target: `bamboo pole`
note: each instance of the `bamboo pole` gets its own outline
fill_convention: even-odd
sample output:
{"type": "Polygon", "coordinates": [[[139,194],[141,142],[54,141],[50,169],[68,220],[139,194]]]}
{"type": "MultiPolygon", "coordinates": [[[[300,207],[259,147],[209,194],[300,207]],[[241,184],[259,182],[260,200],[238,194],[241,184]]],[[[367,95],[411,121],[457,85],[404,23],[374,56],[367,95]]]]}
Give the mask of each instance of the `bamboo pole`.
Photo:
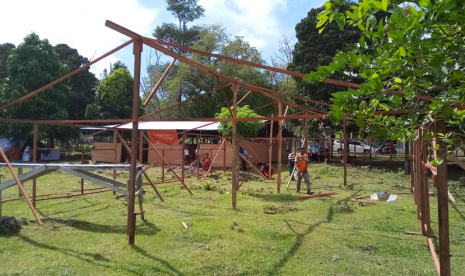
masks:
{"type": "Polygon", "coordinates": [[[135,226],[136,222],[135,207],[135,194],[137,157],[138,152],[137,142],[138,144],[138,122],[139,118],[140,88],[141,55],[143,48],[142,41],[136,40],[133,44],[133,53],[135,57],[134,66],[133,100],[132,113],[132,122],[131,145],[131,155],[128,188],[128,206],[127,204],[128,210],[127,234],[129,237],[129,244],[134,246],[135,240],[135,226]]]}
{"type": "Polygon", "coordinates": [[[0,156],[4,161],[7,165],[10,172],[15,180],[17,184],[28,204],[36,220],[39,225],[43,225],[43,224],[37,212],[23,186],[19,179],[10,163],[1,146],[0,147],[0,156]]]}
{"type": "MultiPolygon", "coordinates": [[[[272,168],[272,151],[273,133],[273,120],[271,120],[270,128],[270,132],[269,149],[269,166],[268,179],[271,180],[272,178],[271,172],[272,168]]],[[[273,114],[270,116],[273,117],[273,114]]]]}
{"type": "MultiPolygon", "coordinates": [[[[233,154],[232,181],[232,206],[233,210],[237,210],[237,173],[238,153],[239,155],[238,148],[237,125],[237,121],[234,121],[233,123],[232,136],[233,154]]],[[[232,118],[236,118],[237,116],[237,95],[239,88],[238,84],[234,84],[233,87],[233,107],[232,114],[233,114],[232,118]]]]}
{"type": "MultiPolygon", "coordinates": [[[[279,120],[278,123],[278,163],[278,174],[277,189],[277,193],[280,193],[281,187],[281,180],[282,154],[282,132],[283,120],[279,120]]],[[[282,103],[280,102],[278,102],[278,109],[279,115],[281,118],[282,114],[282,103]]],[[[287,113],[287,108],[286,111],[287,113]]]]}
{"type": "MultiPolygon", "coordinates": [[[[33,134],[33,163],[37,163],[37,150],[38,130],[38,125],[39,124],[35,123],[33,129],[34,133],[33,134]]],[[[32,204],[36,209],[36,204],[37,188],[36,190],[37,182],[35,177],[32,182],[32,204]]]]}

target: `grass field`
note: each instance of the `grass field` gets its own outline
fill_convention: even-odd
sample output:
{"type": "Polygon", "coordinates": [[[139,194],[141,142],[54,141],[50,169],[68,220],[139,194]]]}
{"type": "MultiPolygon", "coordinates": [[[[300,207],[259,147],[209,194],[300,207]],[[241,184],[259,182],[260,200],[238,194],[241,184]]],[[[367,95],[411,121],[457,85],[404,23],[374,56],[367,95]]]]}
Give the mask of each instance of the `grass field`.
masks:
{"type": "MultiPolygon", "coordinates": [[[[276,178],[270,182],[250,181],[242,186],[238,193],[238,208],[237,212],[231,210],[230,174],[217,171],[218,179],[198,180],[192,177],[186,181],[193,192],[193,197],[177,183],[157,185],[166,202],[162,203],[155,196],[150,186],[146,186],[145,221],[137,220],[136,246],[127,246],[126,225],[126,199],[115,199],[111,192],[72,198],[37,202],[37,208],[46,225],[38,226],[34,223],[26,223],[19,234],[0,237],[0,275],[304,275],[436,275],[435,269],[424,236],[405,235],[405,231],[420,231],[420,223],[416,218],[416,207],[408,189],[411,180],[397,167],[403,162],[397,162],[385,169],[376,164],[349,168],[348,187],[342,187],[342,166],[327,164],[311,164],[310,169],[313,192],[338,192],[336,196],[296,201],[295,182],[286,190],[287,174],[281,195],[276,193],[276,178]],[[337,201],[357,192],[367,196],[385,189],[399,196],[395,202],[377,202],[372,206],[359,207],[355,202],[337,201]],[[353,212],[345,212],[340,207],[347,204],[353,212]],[[182,227],[182,221],[189,225],[189,230],[182,227]]],[[[450,230],[452,275],[461,275],[465,269],[465,207],[464,188],[456,188],[461,172],[451,173],[451,185],[455,185],[457,204],[450,204],[450,230]]],[[[80,187],[80,179],[59,172],[38,179],[38,194],[58,193],[63,194],[80,187]]],[[[3,204],[3,215],[31,221],[33,217],[25,201],[11,201],[3,204]]],[[[432,227],[437,231],[437,209],[436,198],[431,196],[432,227]]],[[[14,187],[3,191],[3,199],[16,198],[19,191],[14,187]]],[[[160,167],[148,170],[154,181],[160,179],[160,167]]],[[[125,171],[117,176],[125,181],[128,175],[125,171]]],[[[6,180],[10,178],[6,169],[2,168],[6,180]]],[[[88,183],[85,188],[98,187],[88,183]]],[[[29,192],[31,184],[26,182],[26,186],[29,192]]],[[[112,175],[109,171],[102,174],[112,175]]]]}

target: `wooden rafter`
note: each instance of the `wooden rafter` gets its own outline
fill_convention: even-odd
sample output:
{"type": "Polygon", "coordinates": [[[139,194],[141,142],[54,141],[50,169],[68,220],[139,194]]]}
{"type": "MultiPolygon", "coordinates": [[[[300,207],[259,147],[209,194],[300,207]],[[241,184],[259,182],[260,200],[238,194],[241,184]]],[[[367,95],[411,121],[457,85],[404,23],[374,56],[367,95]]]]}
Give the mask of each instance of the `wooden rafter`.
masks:
{"type": "Polygon", "coordinates": [[[161,85],[163,81],[171,70],[175,64],[176,60],[177,59],[173,59],[173,60],[169,65],[158,81],[157,83],[146,99],[142,106],[145,108],[146,107],[161,85]]]}

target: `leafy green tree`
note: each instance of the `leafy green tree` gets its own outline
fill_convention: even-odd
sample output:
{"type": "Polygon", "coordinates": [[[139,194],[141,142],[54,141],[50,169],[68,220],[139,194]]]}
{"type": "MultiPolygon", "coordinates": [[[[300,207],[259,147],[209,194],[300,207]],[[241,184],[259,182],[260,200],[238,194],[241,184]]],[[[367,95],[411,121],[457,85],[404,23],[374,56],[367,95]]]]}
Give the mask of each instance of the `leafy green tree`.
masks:
{"type": "MultiPolygon", "coordinates": [[[[29,93],[53,81],[66,74],[68,71],[66,67],[61,61],[54,48],[46,39],[42,40],[34,33],[25,37],[23,42],[15,49],[12,49],[6,65],[8,77],[0,89],[0,103],[4,104],[29,93]]],[[[30,119],[56,120],[69,118],[67,108],[71,94],[66,83],[60,83],[50,88],[36,96],[22,103],[11,107],[3,111],[0,115],[5,118],[30,119]]],[[[32,126],[24,124],[2,124],[0,127],[0,133],[6,136],[19,136],[23,138],[32,137],[32,126]]],[[[69,128],[46,126],[41,126],[41,133],[48,138],[58,138],[63,139],[69,137],[69,128]]]]}
{"type": "Polygon", "coordinates": [[[178,19],[179,23],[179,29],[186,30],[186,24],[195,20],[203,16],[204,12],[205,11],[203,7],[197,4],[198,0],[166,0],[167,5],[167,10],[172,12],[173,15],[178,19]]]}
{"type": "MultiPolygon", "coordinates": [[[[97,93],[92,104],[88,104],[86,111],[86,118],[93,119],[128,119],[132,117],[133,87],[134,80],[129,71],[123,67],[115,70],[101,81],[97,88],[97,93]]],[[[143,115],[143,111],[140,107],[140,114],[143,115]]]]}
{"type": "Polygon", "coordinates": [[[347,26],[357,26],[363,33],[358,44],[353,44],[350,50],[338,52],[328,66],[321,67],[307,76],[307,80],[311,82],[321,81],[335,72],[343,72],[347,70],[358,70],[363,82],[358,90],[351,89],[334,94],[332,100],[331,117],[337,121],[345,114],[354,119],[357,125],[371,133],[374,137],[400,139],[411,138],[418,124],[428,122],[430,117],[445,121],[449,130],[445,135],[444,142],[449,143],[457,142],[462,137],[454,133],[464,134],[465,130],[463,121],[465,116],[464,106],[465,98],[464,88],[465,70],[465,59],[463,53],[464,35],[463,20],[465,16],[465,7],[462,1],[451,0],[447,1],[431,1],[427,0],[413,1],[417,6],[411,6],[411,2],[397,0],[389,1],[364,0],[353,6],[347,12],[340,9],[343,0],[334,0],[325,4],[326,8],[318,17],[317,27],[325,28],[334,19],[342,30],[347,26]],[[375,111],[411,109],[411,114],[384,116],[375,114],[375,111]],[[393,15],[389,18],[376,19],[377,14],[388,10],[390,4],[398,5],[388,11],[393,15]],[[414,111],[414,109],[430,108],[429,114],[414,111]],[[425,97],[429,97],[430,102],[424,101],[425,97]]]}
{"type": "Polygon", "coordinates": [[[4,79],[7,78],[8,74],[7,75],[6,65],[7,59],[9,56],[13,48],[14,50],[15,46],[15,45],[11,43],[3,43],[5,44],[0,44],[0,85],[4,79]]]}
{"type": "MultiPolygon", "coordinates": [[[[69,79],[68,85],[71,92],[71,96],[67,105],[68,115],[69,113],[69,119],[84,119],[87,105],[92,103],[94,99],[96,91],[96,87],[98,84],[98,80],[92,72],[87,68],[69,79]]],[[[68,67],[68,71],[73,71],[90,61],[88,59],[80,55],[76,49],[71,48],[65,44],[59,44],[55,46],[55,50],[64,64],[68,67]]]]}

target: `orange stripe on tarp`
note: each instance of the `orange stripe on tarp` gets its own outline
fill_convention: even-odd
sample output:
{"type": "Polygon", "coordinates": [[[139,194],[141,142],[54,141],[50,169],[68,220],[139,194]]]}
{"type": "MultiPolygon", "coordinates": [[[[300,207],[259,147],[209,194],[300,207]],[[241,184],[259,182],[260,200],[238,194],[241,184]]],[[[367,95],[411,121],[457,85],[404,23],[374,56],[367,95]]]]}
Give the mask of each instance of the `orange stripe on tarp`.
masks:
{"type": "Polygon", "coordinates": [[[162,144],[171,145],[175,144],[178,140],[177,133],[176,135],[176,130],[163,130],[164,133],[160,133],[155,131],[148,131],[149,137],[152,143],[155,144],[162,144]],[[168,132],[173,132],[171,133],[166,133],[168,132]]]}

